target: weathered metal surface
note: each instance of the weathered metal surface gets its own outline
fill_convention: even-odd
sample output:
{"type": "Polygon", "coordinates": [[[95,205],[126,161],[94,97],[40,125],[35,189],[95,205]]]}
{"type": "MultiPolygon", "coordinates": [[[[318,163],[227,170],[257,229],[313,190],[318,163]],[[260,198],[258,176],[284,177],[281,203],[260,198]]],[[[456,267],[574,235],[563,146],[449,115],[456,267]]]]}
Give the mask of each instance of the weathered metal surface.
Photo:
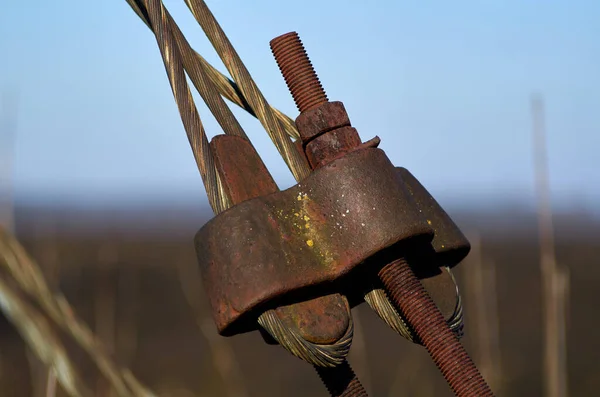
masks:
{"type": "Polygon", "coordinates": [[[348,305],[340,294],[335,293],[316,298],[296,302],[289,305],[283,305],[276,308],[275,311],[285,325],[291,329],[297,330],[302,338],[312,343],[321,344],[332,344],[341,339],[347,331],[350,324],[349,309],[348,305]]]}
{"type": "Polygon", "coordinates": [[[306,155],[312,168],[316,169],[344,155],[357,147],[362,143],[358,133],[354,127],[341,127],[326,133],[317,137],[308,143],[305,147],[306,155]]]}
{"type": "Polygon", "coordinates": [[[414,176],[406,169],[402,167],[397,167],[398,175],[400,179],[405,185],[415,201],[417,206],[433,229],[435,234],[430,247],[424,247],[420,250],[412,253],[410,262],[418,264],[413,270],[446,320],[454,314],[458,300],[456,285],[449,272],[439,268],[443,266],[454,267],[466,257],[470,250],[469,242],[458,227],[440,205],[414,176]]]}
{"type": "MultiPolygon", "coordinates": [[[[249,141],[240,137],[229,135],[218,135],[211,140],[211,149],[225,190],[234,205],[244,201],[279,191],[278,187],[258,154],[249,141]]],[[[330,294],[325,296],[310,299],[305,296],[303,301],[276,308],[276,314],[289,328],[295,330],[306,340],[313,343],[328,344],[336,342],[346,334],[350,323],[349,312],[345,299],[340,294],[330,294]]],[[[272,338],[265,338],[266,342],[271,344],[276,343],[272,338]]]]}
{"type": "Polygon", "coordinates": [[[443,209],[435,199],[415,177],[406,168],[398,167],[398,172],[419,208],[436,233],[432,242],[432,246],[437,255],[429,257],[436,261],[437,266],[443,266],[454,267],[464,259],[468,254],[470,250],[470,243],[460,229],[443,209]]]}
{"type": "Polygon", "coordinates": [[[310,167],[310,164],[305,154],[303,144],[301,139],[296,139],[298,140],[294,141],[294,145],[298,151],[301,155],[301,157],[305,160],[306,164],[310,167]]]}
{"type": "Polygon", "coordinates": [[[211,140],[210,144],[217,170],[221,178],[222,184],[226,193],[234,205],[253,198],[280,191],[271,175],[256,151],[249,141],[243,138],[231,135],[217,135],[211,140]]]}
{"type": "Polygon", "coordinates": [[[305,143],[324,133],[338,128],[351,126],[350,119],[342,102],[336,101],[325,102],[318,105],[309,110],[301,112],[299,116],[295,119],[296,126],[300,134],[302,139],[305,143]]]}
{"type": "MultiPolygon", "coordinates": [[[[244,317],[256,316],[255,309],[284,303],[302,288],[306,297],[318,290],[318,297],[337,291],[333,281],[338,281],[370,256],[407,238],[420,237],[429,242],[433,236],[431,228],[419,212],[412,198],[398,178],[397,171],[381,149],[367,148],[351,152],[314,172],[301,183],[287,190],[241,203],[209,221],[196,235],[195,242],[205,286],[219,332],[224,335],[233,334],[255,328],[255,321],[242,321],[244,317]]],[[[356,278],[357,291],[362,280],[356,278]]]]}

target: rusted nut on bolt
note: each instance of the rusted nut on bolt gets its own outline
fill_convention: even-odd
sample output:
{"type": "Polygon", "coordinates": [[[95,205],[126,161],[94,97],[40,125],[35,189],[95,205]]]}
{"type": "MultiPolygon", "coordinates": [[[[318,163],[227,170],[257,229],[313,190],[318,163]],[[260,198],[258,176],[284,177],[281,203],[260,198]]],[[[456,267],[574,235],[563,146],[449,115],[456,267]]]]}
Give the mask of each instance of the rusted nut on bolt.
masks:
{"type": "Polygon", "coordinates": [[[300,134],[302,140],[305,145],[316,137],[326,132],[334,130],[338,128],[351,126],[350,119],[342,102],[336,101],[332,102],[325,102],[311,109],[301,112],[296,119],[296,126],[300,134]]]}
{"type": "Polygon", "coordinates": [[[317,137],[306,145],[305,153],[313,170],[319,168],[346,154],[361,145],[361,141],[358,133],[356,129],[352,127],[341,127],[317,137]]]}

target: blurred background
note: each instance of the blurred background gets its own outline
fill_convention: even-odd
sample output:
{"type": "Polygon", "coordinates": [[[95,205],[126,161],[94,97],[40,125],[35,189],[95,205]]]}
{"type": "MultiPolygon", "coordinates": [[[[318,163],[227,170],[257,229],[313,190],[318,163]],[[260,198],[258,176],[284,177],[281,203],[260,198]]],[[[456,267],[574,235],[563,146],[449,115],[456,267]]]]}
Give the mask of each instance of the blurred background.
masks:
{"type": "MultiPolygon", "coordinates": [[[[297,111],[268,47],[271,38],[297,30],[331,100],[342,100],[363,141],[378,134],[391,161],[409,169],[424,184],[471,239],[473,252],[456,270],[465,308],[466,333],[463,342],[498,396],[592,396],[600,387],[600,352],[597,286],[600,281],[600,160],[597,152],[600,145],[600,3],[593,1],[363,2],[343,0],[299,2],[206,0],[269,103],[295,119],[297,111]],[[545,355],[544,334],[555,335],[545,355]],[[544,310],[556,315],[552,324],[543,317],[544,310]]],[[[71,0],[4,2],[0,16],[0,177],[2,222],[40,264],[51,287],[59,288],[115,358],[158,394],[174,396],[285,396],[327,395],[313,369],[277,346],[266,346],[257,332],[225,339],[217,335],[199,277],[192,241],[194,233],[213,216],[175,104],[155,38],[124,1],[86,2],[71,0]]],[[[372,396],[451,396],[450,390],[424,350],[395,335],[364,304],[354,310],[358,327],[349,360],[372,396]]],[[[3,397],[48,396],[47,372],[41,370],[8,320],[0,319],[0,389],[3,397]]],[[[293,179],[258,121],[235,106],[231,107],[282,189],[294,185],[293,179]]],[[[195,49],[222,72],[227,72],[182,0],[163,1],[195,49]]],[[[107,384],[81,352],[71,346],[82,374],[100,396],[111,395],[107,384]]],[[[197,94],[196,103],[209,137],[222,132],[197,94]]]]}

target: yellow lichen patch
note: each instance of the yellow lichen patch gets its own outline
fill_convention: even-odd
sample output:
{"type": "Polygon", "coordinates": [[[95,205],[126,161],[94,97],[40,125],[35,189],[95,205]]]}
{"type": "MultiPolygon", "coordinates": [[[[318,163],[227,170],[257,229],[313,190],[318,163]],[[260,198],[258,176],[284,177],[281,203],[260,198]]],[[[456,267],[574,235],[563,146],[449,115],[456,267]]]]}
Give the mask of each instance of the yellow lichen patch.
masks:
{"type": "Polygon", "coordinates": [[[310,219],[309,217],[305,215],[303,218],[304,220],[308,222],[310,219]]]}
{"type": "Polygon", "coordinates": [[[297,212],[293,214],[297,217],[299,217],[299,213],[298,214],[297,212]]]}
{"type": "Polygon", "coordinates": [[[307,246],[312,247],[314,244],[313,240],[310,239],[306,241],[307,246]]]}

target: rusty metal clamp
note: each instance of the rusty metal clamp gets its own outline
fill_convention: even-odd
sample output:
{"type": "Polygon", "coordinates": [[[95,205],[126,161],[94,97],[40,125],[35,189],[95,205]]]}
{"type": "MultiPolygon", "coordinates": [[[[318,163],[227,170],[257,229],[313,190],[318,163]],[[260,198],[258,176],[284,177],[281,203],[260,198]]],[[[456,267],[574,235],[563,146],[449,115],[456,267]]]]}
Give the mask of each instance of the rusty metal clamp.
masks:
{"type": "Polygon", "coordinates": [[[272,308],[291,302],[301,296],[322,296],[344,291],[352,303],[360,300],[353,295],[362,294],[363,273],[375,275],[379,269],[373,261],[364,263],[374,255],[399,243],[411,240],[429,243],[434,235],[434,230],[421,213],[411,195],[403,184],[398,172],[381,149],[365,148],[353,151],[315,171],[301,183],[289,189],[242,202],[212,219],[196,235],[196,247],[215,321],[220,332],[225,335],[251,330],[261,309],[272,308]],[[244,323],[244,317],[253,319],[244,323]]]}
{"type": "MultiPolygon", "coordinates": [[[[456,308],[455,284],[447,274],[438,269],[443,266],[453,267],[465,257],[469,250],[469,243],[449,217],[417,180],[406,169],[394,167],[382,150],[369,146],[352,151],[315,171],[301,183],[281,192],[271,189],[272,193],[244,201],[212,219],[195,236],[197,253],[217,328],[222,335],[231,335],[256,329],[256,316],[267,308],[275,308],[305,297],[324,296],[338,292],[346,294],[353,305],[362,301],[362,293],[374,279],[382,264],[373,259],[386,250],[393,250],[401,242],[423,245],[420,256],[426,255],[428,245],[435,250],[427,260],[432,265],[418,272],[427,288],[441,305],[444,312],[450,315],[456,308]]],[[[257,172],[240,149],[244,140],[234,137],[219,136],[215,142],[236,141],[238,156],[229,157],[228,163],[218,163],[220,171],[228,182],[235,159],[244,159],[243,168],[257,172]]],[[[238,183],[248,189],[263,189],[261,183],[238,183]]],[[[253,196],[238,188],[238,195],[253,196]]],[[[216,154],[226,150],[217,149],[216,154]]]]}
{"type": "Polygon", "coordinates": [[[255,159],[232,171],[222,162],[217,161],[217,169],[232,198],[237,190],[242,192],[233,202],[238,204],[209,221],[196,235],[195,244],[215,322],[221,335],[231,335],[256,329],[262,313],[293,307],[281,316],[302,333],[305,340],[330,342],[345,336],[349,346],[352,335],[342,331],[352,322],[347,305],[353,306],[366,300],[389,325],[398,331],[414,328],[416,335],[403,335],[414,341],[425,345],[455,392],[470,388],[491,396],[489,388],[452,332],[461,334],[462,318],[454,324],[441,324],[454,317],[461,302],[457,287],[449,269],[459,263],[470,251],[469,242],[439,204],[408,170],[394,166],[379,147],[379,137],[362,143],[341,102],[329,102],[296,34],[292,33],[272,40],[271,48],[300,111],[296,123],[301,139],[297,146],[314,171],[299,184],[280,192],[269,177],[255,185],[243,179],[251,169],[259,175],[268,174],[256,153],[226,151],[255,159]],[[449,371],[454,354],[464,369],[455,374],[449,371]],[[317,302],[330,297],[343,297],[337,302],[317,302]]]}
{"type": "MultiPolygon", "coordinates": [[[[402,242],[421,242],[423,255],[430,246],[435,252],[427,258],[428,266],[423,266],[417,273],[448,321],[455,314],[459,297],[451,274],[439,268],[455,266],[469,253],[469,243],[459,229],[436,201],[408,170],[393,166],[383,151],[378,149],[379,137],[362,144],[350,121],[342,102],[321,102],[308,110],[304,109],[296,122],[302,137],[300,148],[315,171],[305,180],[289,189],[280,192],[252,146],[242,138],[230,136],[217,136],[211,143],[218,171],[229,196],[236,205],[208,222],[195,236],[196,248],[215,322],[221,335],[231,335],[256,329],[256,318],[267,309],[302,302],[304,297],[326,296],[343,292],[353,306],[363,301],[364,293],[378,284],[377,273],[383,264],[372,259],[385,250],[392,250],[402,242]]],[[[342,324],[337,332],[328,332],[321,326],[322,337],[313,334],[312,339],[322,341],[335,339],[332,334],[340,336],[342,324]]]]}

